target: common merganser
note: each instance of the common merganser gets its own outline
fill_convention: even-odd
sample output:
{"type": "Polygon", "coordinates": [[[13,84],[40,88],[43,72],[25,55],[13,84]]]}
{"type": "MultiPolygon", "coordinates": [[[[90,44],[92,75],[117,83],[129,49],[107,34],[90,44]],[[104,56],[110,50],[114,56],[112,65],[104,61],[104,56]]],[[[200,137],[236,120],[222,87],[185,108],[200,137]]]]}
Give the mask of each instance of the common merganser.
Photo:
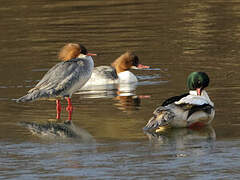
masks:
{"type": "Polygon", "coordinates": [[[144,128],[144,130],[149,131],[153,131],[161,127],[190,127],[190,128],[203,126],[204,125],[210,124],[214,117],[215,113],[214,107],[214,103],[210,99],[207,93],[204,89],[209,83],[209,79],[208,75],[204,72],[192,72],[187,79],[187,85],[190,90],[189,93],[184,94],[179,96],[175,96],[170,98],[163,102],[164,103],[153,112],[153,117],[149,120],[147,124],[144,128]]]}
{"type": "Polygon", "coordinates": [[[141,64],[139,64],[139,58],[133,53],[128,51],[123,54],[114,61],[111,65],[112,66],[103,66],[95,67],[92,74],[90,79],[89,80],[85,85],[83,89],[89,86],[100,85],[110,84],[125,83],[134,83],[138,81],[136,76],[131,72],[128,70],[133,69],[138,69],[149,68],[149,66],[145,66],[141,64]]]}
{"type": "Polygon", "coordinates": [[[94,68],[94,64],[93,60],[91,56],[96,55],[88,53],[87,49],[83,45],[72,43],[68,43],[61,49],[59,55],[59,59],[64,60],[52,67],[44,76],[36,86],[28,91],[28,94],[16,100],[18,102],[22,102],[33,101],[39,99],[47,99],[52,98],[56,99],[57,119],[60,119],[61,107],[60,98],[66,98],[68,103],[66,110],[68,111],[68,119],[70,122],[73,108],[72,106],[71,99],[72,94],[78,90],[88,81],[91,76],[93,68],[94,68]]]}

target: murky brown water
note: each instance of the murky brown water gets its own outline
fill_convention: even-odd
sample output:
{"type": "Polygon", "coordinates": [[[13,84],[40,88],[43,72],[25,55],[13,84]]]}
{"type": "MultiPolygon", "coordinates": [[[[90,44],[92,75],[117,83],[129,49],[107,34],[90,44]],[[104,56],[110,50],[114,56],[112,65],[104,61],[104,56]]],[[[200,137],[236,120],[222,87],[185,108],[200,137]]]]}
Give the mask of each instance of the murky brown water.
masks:
{"type": "MultiPolygon", "coordinates": [[[[70,178],[75,179],[83,178],[94,179],[160,179],[220,179],[239,179],[240,162],[239,153],[240,147],[240,115],[239,111],[240,99],[239,53],[240,45],[240,2],[236,0],[186,1],[131,0],[99,1],[95,0],[87,1],[22,1],[12,0],[10,1],[1,1],[0,14],[0,53],[1,57],[0,82],[0,177],[6,179],[70,178]],[[77,94],[73,96],[74,111],[73,122],[79,134],[84,136],[81,140],[44,137],[35,136],[27,129],[18,124],[23,121],[39,123],[43,123],[55,118],[55,101],[42,101],[20,104],[15,103],[13,99],[24,95],[28,89],[34,85],[50,67],[57,63],[57,52],[66,42],[79,42],[83,44],[92,52],[101,54],[95,58],[95,65],[110,64],[113,60],[126,50],[134,50],[143,63],[161,70],[143,71],[133,71],[140,77],[141,81],[134,92],[136,96],[147,95],[152,97],[139,101],[133,96],[117,96],[115,91],[109,91],[98,95],[94,94],[89,95],[77,94]],[[211,127],[198,131],[192,131],[185,129],[166,132],[158,136],[152,136],[143,132],[142,128],[148,120],[153,110],[167,97],[180,94],[186,91],[186,77],[192,71],[204,71],[208,73],[211,79],[210,86],[207,90],[216,107],[216,115],[211,127]]],[[[67,113],[63,111],[63,119],[67,119],[67,113]]]]}

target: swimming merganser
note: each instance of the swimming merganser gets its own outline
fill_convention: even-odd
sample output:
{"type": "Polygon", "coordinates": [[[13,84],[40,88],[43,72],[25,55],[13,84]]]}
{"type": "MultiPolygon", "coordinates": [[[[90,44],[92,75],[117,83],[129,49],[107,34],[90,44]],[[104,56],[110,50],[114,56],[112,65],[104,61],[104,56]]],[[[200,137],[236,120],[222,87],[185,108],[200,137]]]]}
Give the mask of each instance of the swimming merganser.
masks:
{"type": "Polygon", "coordinates": [[[85,85],[83,89],[89,86],[98,85],[110,84],[123,83],[134,83],[138,81],[136,76],[131,72],[128,70],[133,69],[138,69],[149,68],[149,66],[145,66],[141,64],[139,64],[139,58],[134,53],[130,52],[126,52],[116,59],[111,65],[112,66],[103,66],[95,67],[92,74],[90,79],[89,80],[85,85]]]}
{"type": "Polygon", "coordinates": [[[68,102],[68,105],[66,109],[69,113],[68,119],[71,120],[71,116],[73,108],[72,106],[71,99],[72,94],[78,90],[87,82],[91,75],[94,65],[93,60],[91,56],[96,55],[88,53],[87,49],[82,45],[73,43],[68,43],[61,49],[59,55],[59,59],[64,60],[52,67],[44,76],[36,86],[28,91],[28,94],[16,100],[18,102],[22,102],[33,101],[39,99],[43,99],[56,98],[57,119],[60,119],[61,108],[60,99],[58,98],[66,98],[68,102]]]}
{"type": "Polygon", "coordinates": [[[164,103],[153,112],[153,117],[149,120],[147,124],[144,128],[144,130],[151,131],[158,129],[160,127],[191,127],[189,128],[197,127],[205,125],[210,124],[214,117],[215,113],[214,107],[214,103],[210,99],[207,93],[204,89],[209,83],[209,79],[208,75],[204,72],[192,72],[187,79],[187,85],[190,90],[189,93],[184,94],[179,96],[175,96],[170,98],[163,102],[164,103]]]}

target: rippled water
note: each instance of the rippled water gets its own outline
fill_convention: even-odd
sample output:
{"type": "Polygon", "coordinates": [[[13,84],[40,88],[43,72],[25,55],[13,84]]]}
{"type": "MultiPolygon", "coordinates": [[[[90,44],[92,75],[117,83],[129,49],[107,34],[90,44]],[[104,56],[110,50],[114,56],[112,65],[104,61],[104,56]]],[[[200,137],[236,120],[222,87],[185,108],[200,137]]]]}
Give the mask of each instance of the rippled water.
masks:
{"type": "MultiPolygon", "coordinates": [[[[186,1],[131,0],[119,1],[99,1],[95,0],[87,1],[13,1],[1,1],[0,13],[1,17],[0,42],[1,67],[0,72],[0,122],[0,177],[4,179],[37,179],[44,178],[77,179],[81,178],[92,179],[239,179],[240,119],[239,107],[240,101],[239,55],[240,41],[240,2],[236,0],[186,1]],[[23,95],[40,80],[44,73],[58,61],[56,57],[60,48],[67,42],[79,42],[83,44],[92,52],[100,54],[95,59],[95,65],[108,65],[121,54],[127,50],[135,51],[143,64],[150,65],[152,69],[143,71],[132,71],[139,76],[140,82],[135,86],[117,86],[106,89],[98,89],[94,92],[81,92],[73,96],[73,103],[74,107],[72,127],[77,134],[77,138],[58,137],[48,134],[36,135],[19,122],[27,122],[43,124],[55,119],[55,101],[40,101],[29,103],[17,104],[13,99],[23,95]],[[141,130],[150,117],[153,110],[166,98],[186,92],[186,76],[193,71],[204,71],[209,74],[211,81],[207,90],[216,108],[216,114],[212,126],[196,131],[185,129],[172,130],[156,134],[146,134],[141,130]],[[119,93],[123,89],[134,89],[130,92],[119,93]]],[[[67,113],[63,111],[63,120],[67,118],[67,113]]],[[[65,107],[67,102],[62,102],[65,107]]]]}

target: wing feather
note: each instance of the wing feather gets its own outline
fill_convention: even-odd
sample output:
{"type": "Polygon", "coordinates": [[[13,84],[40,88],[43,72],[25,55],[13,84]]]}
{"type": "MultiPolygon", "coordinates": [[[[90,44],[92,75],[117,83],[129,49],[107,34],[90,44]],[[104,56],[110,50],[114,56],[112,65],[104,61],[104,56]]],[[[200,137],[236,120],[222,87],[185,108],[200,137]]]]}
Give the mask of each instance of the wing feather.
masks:
{"type": "Polygon", "coordinates": [[[113,79],[118,79],[118,76],[115,69],[113,67],[109,66],[98,66],[100,67],[95,67],[93,71],[93,74],[95,74],[99,77],[101,77],[101,79],[110,79],[115,80],[113,79]]]}
{"type": "Polygon", "coordinates": [[[208,114],[211,114],[211,112],[213,108],[211,105],[207,104],[202,104],[204,105],[193,105],[190,109],[188,113],[187,119],[193,114],[196,112],[202,111],[208,114]]]}
{"type": "Polygon", "coordinates": [[[189,94],[190,93],[186,93],[184,94],[183,94],[179,96],[174,96],[164,101],[161,106],[166,106],[177,101],[178,101],[184,97],[188,96],[189,94]]]}
{"type": "Polygon", "coordinates": [[[45,89],[44,90],[56,89],[55,90],[57,94],[61,92],[67,88],[68,88],[72,87],[69,85],[71,84],[78,80],[79,72],[84,70],[82,68],[84,64],[84,61],[81,59],[71,59],[73,60],[62,62],[61,62],[52,67],[44,76],[40,82],[33,88],[30,91],[29,89],[29,93],[32,93],[33,91],[45,89]]]}

